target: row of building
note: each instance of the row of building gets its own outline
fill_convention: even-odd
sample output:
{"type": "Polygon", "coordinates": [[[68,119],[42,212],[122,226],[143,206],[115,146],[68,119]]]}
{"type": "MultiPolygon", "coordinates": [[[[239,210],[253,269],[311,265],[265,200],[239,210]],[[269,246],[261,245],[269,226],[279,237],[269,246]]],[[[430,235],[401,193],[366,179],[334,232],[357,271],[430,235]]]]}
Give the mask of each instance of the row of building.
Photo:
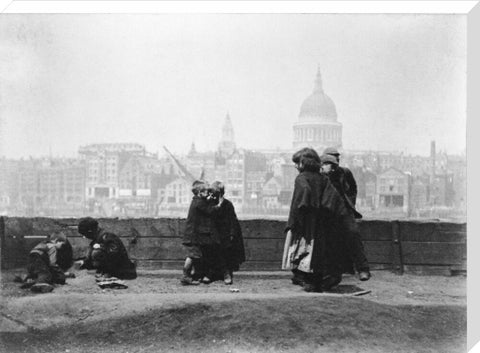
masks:
{"type": "MultiPolygon", "coordinates": [[[[88,214],[99,216],[182,216],[186,211],[191,199],[191,185],[194,179],[219,180],[225,182],[228,198],[233,202],[239,214],[287,215],[295,178],[298,173],[290,160],[292,153],[283,151],[253,151],[240,148],[224,149],[220,146],[216,152],[197,152],[194,143],[186,156],[175,156],[166,150],[164,155],[150,154],[140,144],[99,144],[80,147],[78,159],[57,159],[47,158],[20,160],[0,159],[0,213],[14,215],[75,216],[88,214]]],[[[352,153],[345,152],[341,163],[350,167],[356,179],[358,188],[357,207],[367,215],[416,216],[431,215],[431,209],[465,210],[465,158],[435,152],[432,144],[432,155],[428,157],[406,156],[400,153],[380,153],[376,152],[352,153]]],[[[225,125],[232,124],[228,115],[225,125]]]]}
{"type": "Polygon", "coordinates": [[[297,171],[291,161],[292,153],[306,145],[314,148],[320,153],[327,147],[337,147],[342,153],[341,164],[350,167],[357,181],[358,187],[357,207],[366,215],[396,217],[424,217],[465,214],[466,182],[466,162],[464,156],[453,156],[437,151],[432,141],[430,156],[414,156],[393,152],[365,151],[343,151],[342,146],[342,124],[338,121],[335,104],[324,92],[321,75],[319,70],[315,78],[313,91],[302,103],[297,121],[293,125],[293,148],[286,150],[250,150],[237,147],[232,120],[226,115],[216,151],[198,152],[193,142],[187,155],[174,155],[166,147],[162,155],[149,153],[142,144],[129,143],[92,144],[80,147],[78,158],[72,159],[45,158],[21,160],[0,159],[0,213],[16,215],[74,216],[85,215],[129,217],[136,216],[185,216],[191,197],[191,184],[195,179],[222,180],[226,186],[226,194],[241,215],[287,215],[297,171]]]}

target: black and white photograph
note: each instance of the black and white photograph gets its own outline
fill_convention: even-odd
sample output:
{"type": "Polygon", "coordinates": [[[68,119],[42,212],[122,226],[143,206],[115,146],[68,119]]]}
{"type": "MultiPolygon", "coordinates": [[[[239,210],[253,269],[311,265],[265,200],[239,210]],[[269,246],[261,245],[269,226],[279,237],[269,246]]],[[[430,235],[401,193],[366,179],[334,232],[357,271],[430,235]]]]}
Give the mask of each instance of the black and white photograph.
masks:
{"type": "Polygon", "coordinates": [[[431,8],[421,11],[365,11],[321,9],[321,0],[285,9],[284,2],[244,2],[246,7],[220,2],[209,10],[185,1],[151,11],[106,10],[69,12],[63,4],[59,11],[26,11],[26,1],[15,1],[0,14],[0,352],[185,352],[228,353],[253,352],[464,353],[477,342],[467,336],[467,135],[472,117],[467,113],[468,13],[478,2],[461,0],[462,8],[431,8]]]}

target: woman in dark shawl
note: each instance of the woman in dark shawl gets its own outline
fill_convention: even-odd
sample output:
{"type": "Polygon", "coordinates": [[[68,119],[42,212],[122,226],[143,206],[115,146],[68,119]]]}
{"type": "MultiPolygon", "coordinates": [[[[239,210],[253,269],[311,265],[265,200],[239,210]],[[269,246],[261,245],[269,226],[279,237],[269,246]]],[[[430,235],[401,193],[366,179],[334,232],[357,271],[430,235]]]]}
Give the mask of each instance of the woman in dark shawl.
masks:
{"type": "Polygon", "coordinates": [[[304,148],[293,155],[292,159],[300,173],[296,178],[287,227],[286,228],[287,236],[282,269],[291,269],[294,275],[292,279],[292,283],[303,285],[306,291],[320,291],[327,290],[341,282],[341,273],[351,271],[351,263],[344,246],[343,240],[338,238],[332,230],[337,220],[342,218],[347,211],[343,200],[326,176],[319,173],[320,167],[320,159],[317,153],[312,148],[304,148]]]}

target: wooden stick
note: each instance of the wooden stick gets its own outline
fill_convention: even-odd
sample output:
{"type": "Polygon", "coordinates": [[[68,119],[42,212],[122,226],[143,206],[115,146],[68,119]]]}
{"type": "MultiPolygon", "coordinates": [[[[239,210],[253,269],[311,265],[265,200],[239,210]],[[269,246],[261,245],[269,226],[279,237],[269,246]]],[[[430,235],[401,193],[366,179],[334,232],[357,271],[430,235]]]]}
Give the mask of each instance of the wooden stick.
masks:
{"type": "Polygon", "coordinates": [[[371,293],[371,290],[364,290],[362,291],[356,292],[351,295],[353,296],[359,296],[371,293]]]}

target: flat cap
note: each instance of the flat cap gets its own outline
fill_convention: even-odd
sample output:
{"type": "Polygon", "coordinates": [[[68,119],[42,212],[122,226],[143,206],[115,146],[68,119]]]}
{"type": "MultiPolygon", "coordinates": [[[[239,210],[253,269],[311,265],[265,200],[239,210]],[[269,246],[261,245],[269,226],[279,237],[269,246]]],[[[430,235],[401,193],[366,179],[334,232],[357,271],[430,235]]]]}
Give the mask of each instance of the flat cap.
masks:
{"type": "Polygon", "coordinates": [[[340,154],[337,148],[333,147],[328,147],[324,150],[323,154],[326,155],[330,155],[339,156],[340,154]]]}
{"type": "Polygon", "coordinates": [[[321,156],[321,163],[323,164],[327,164],[327,163],[331,164],[338,165],[338,163],[336,159],[333,155],[327,154],[325,154],[321,156]]]}

